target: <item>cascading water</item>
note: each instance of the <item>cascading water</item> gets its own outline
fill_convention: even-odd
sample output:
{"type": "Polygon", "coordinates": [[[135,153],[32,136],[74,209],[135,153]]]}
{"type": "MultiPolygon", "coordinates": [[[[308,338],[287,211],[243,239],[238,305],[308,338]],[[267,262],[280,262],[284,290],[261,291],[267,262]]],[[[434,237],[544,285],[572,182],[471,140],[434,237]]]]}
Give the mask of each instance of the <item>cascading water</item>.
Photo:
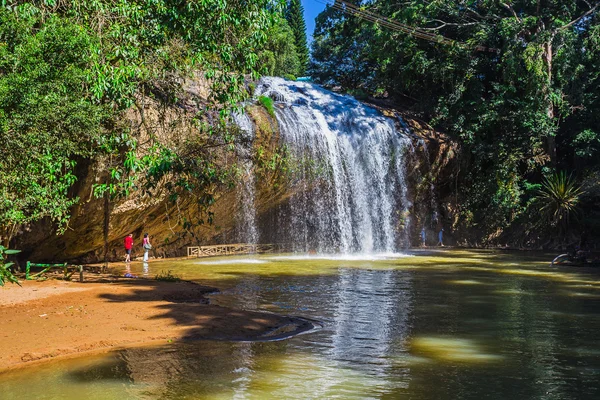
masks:
{"type": "MultiPolygon", "coordinates": [[[[250,155],[251,149],[243,145],[238,145],[237,148],[238,157],[240,161],[241,178],[237,192],[238,197],[239,209],[237,216],[237,241],[241,243],[256,244],[259,242],[259,234],[256,222],[255,193],[255,177],[253,171],[253,163],[250,155]]],[[[254,136],[254,131],[252,122],[247,114],[234,114],[234,121],[240,128],[247,141],[253,140],[254,136]]]]}
{"type": "Polygon", "coordinates": [[[393,252],[406,244],[406,230],[409,205],[405,180],[405,152],[410,148],[410,141],[403,132],[397,130],[393,120],[385,117],[376,110],[361,103],[351,97],[335,94],[307,82],[293,82],[278,78],[263,78],[257,86],[254,94],[271,97],[276,103],[275,109],[282,140],[290,149],[292,169],[291,196],[286,206],[278,212],[279,222],[270,228],[275,234],[266,236],[291,244],[294,251],[305,251],[354,253],[393,252]]]}

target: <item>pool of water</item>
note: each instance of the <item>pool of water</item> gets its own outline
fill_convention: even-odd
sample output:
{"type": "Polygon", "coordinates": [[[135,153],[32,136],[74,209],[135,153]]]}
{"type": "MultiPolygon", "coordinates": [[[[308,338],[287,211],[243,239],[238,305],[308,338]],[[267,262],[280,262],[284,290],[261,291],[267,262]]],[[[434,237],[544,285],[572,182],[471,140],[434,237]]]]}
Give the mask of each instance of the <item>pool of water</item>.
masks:
{"type": "Polygon", "coordinates": [[[222,289],[210,297],[212,303],[240,309],[267,311],[316,319],[323,324],[319,330],[281,341],[253,343],[199,341],[123,350],[104,355],[52,362],[36,367],[0,373],[0,396],[3,400],[22,399],[289,399],[354,399],[600,399],[600,270],[548,267],[550,256],[541,254],[454,250],[448,251],[356,256],[335,256],[269,255],[250,257],[197,259],[131,265],[132,274],[153,276],[166,270],[185,278],[222,289]]]}

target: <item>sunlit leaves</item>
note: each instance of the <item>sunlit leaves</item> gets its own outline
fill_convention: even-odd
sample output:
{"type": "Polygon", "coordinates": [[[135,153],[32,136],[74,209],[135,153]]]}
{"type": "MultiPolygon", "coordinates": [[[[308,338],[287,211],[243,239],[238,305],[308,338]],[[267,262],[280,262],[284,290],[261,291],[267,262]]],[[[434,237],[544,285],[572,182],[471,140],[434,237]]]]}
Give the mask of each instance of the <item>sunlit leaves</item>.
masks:
{"type": "MultiPolygon", "coordinates": [[[[207,77],[211,86],[206,105],[221,119],[210,124],[225,126],[231,109],[248,95],[243,85],[245,75],[257,76],[258,52],[267,38],[265,32],[274,22],[283,2],[278,0],[204,0],[183,2],[168,0],[72,0],[62,1],[47,0],[43,1],[4,1],[0,10],[0,135],[1,143],[0,172],[3,178],[0,184],[0,240],[10,238],[14,226],[49,217],[64,227],[68,219],[70,207],[78,201],[69,191],[76,179],[74,159],[85,163],[100,156],[106,161],[106,174],[94,189],[95,195],[127,196],[135,190],[161,184],[169,178],[175,183],[172,190],[201,191],[222,179],[208,149],[189,154],[151,137],[147,156],[138,152],[136,136],[141,133],[122,121],[126,111],[134,107],[139,99],[148,96],[166,106],[173,106],[178,102],[183,81],[199,71],[207,77]]],[[[233,140],[228,129],[205,129],[200,134],[210,136],[218,132],[214,140],[226,145],[233,140]]]]}
{"type": "Polygon", "coordinates": [[[570,216],[577,211],[577,207],[583,192],[580,186],[576,184],[573,178],[569,176],[563,171],[545,178],[539,194],[537,198],[541,205],[541,210],[546,213],[553,224],[564,230],[568,225],[570,216]]]}
{"type": "Polygon", "coordinates": [[[16,277],[12,274],[11,267],[15,264],[12,262],[7,261],[8,256],[20,253],[20,250],[8,249],[1,245],[0,246],[0,286],[4,286],[5,282],[8,282],[20,285],[16,277]]]}
{"type": "Polygon", "coordinates": [[[77,202],[77,198],[69,195],[69,190],[77,179],[75,174],[76,160],[88,157],[94,153],[94,147],[102,135],[102,125],[109,117],[109,112],[104,106],[92,103],[86,93],[85,82],[88,65],[86,61],[93,38],[78,26],[54,17],[49,17],[41,28],[37,27],[34,19],[17,19],[13,14],[0,10],[0,38],[5,44],[1,50],[4,63],[0,63],[0,143],[2,143],[0,169],[0,195],[4,199],[0,204],[0,237],[4,242],[10,237],[14,226],[48,217],[63,229],[67,221],[70,207],[77,202]]]}
{"type": "MultiPolygon", "coordinates": [[[[600,8],[578,20],[596,3],[550,0],[543,3],[532,1],[414,1],[352,0],[366,9],[408,25],[422,28],[468,45],[464,47],[433,44],[407,34],[386,29],[329,7],[318,17],[314,36],[312,76],[320,83],[351,92],[384,93],[461,142],[463,155],[456,186],[459,193],[455,198],[471,221],[482,223],[493,232],[510,224],[530,202],[531,193],[523,188],[530,181],[541,182],[542,175],[557,167],[576,168],[579,175],[600,168],[600,150],[596,135],[600,121],[600,8]],[[476,46],[499,49],[499,52],[477,51],[476,46]],[[555,147],[557,158],[552,163],[555,147]]],[[[534,216],[536,209],[526,210],[534,216]]]]}

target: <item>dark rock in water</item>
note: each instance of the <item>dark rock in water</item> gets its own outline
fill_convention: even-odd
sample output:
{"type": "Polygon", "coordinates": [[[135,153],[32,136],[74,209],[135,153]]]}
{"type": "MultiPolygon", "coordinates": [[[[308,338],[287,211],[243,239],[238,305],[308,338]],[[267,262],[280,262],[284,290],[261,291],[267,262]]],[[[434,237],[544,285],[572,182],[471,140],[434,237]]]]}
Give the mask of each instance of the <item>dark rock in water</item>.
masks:
{"type": "Polygon", "coordinates": [[[308,106],[310,102],[309,101],[308,99],[304,98],[300,98],[295,100],[294,99],[293,105],[297,105],[308,106]]]}
{"type": "Polygon", "coordinates": [[[281,93],[277,91],[271,91],[266,95],[275,101],[278,102],[287,102],[286,97],[281,93]]]}

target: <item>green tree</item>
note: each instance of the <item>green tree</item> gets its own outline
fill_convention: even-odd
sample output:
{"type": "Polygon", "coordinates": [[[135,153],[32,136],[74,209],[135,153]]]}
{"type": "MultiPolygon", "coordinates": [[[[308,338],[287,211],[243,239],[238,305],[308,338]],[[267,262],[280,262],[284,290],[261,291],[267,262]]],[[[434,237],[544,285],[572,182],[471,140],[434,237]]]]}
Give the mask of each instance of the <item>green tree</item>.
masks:
{"type": "Polygon", "coordinates": [[[288,6],[285,15],[289,25],[291,27],[295,40],[294,41],[298,55],[300,64],[299,74],[305,74],[309,63],[309,52],[307,44],[306,29],[306,25],[304,17],[304,9],[300,0],[289,0],[288,6]]]}
{"type": "Polygon", "coordinates": [[[467,212],[476,211],[475,223],[484,220],[491,232],[510,225],[524,210],[528,182],[541,182],[542,176],[550,170],[583,167],[597,170],[600,159],[596,144],[600,115],[598,111],[598,44],[600,40],[600,2],[552,0],[542,2],[522,1],[501,2],[489,0],[474,2],[461,0],[424,2],[416,1],[348,1],[392,20],[453,40],[453,45],[440,44],[436,39],[430,41],[343,13],[338,7],[328,7],[317,19],[313,45],[311,74],[318,82],[348,90],[360,88],[374,94],[383,93],[406,104],[437,127],[447,132],[462,142],[463,154],[460,181],[462,204],[467,212]]]}
{"type": "Polygon", "coordinates": [[[2,9],[0,13],[0,88],[0,176],[0,243],[6,246],[20,225],[48,217],[63,227],[68,217],[70,207],[79,200],[69,196],[69,190],[77,178],[75,172],[78,161],[93,155],[110,117],[109,109],[104,105],[92,100],[85,87],[86,77],[90,72],[90,48],[95,40],[88,33],[69,22],[56,17],[49,18],[41,29],[36,28],[37,18],[16,18],[2,9]]]}
{"type": "Polygon", "coordinates": [[[259,70],[264,71],[264,74],[270,76],[278,76],[282,77],[288,75],[298,76],[301,74],[300,69],[300,62],[298,54],[296,50],[294,35],[286,20],[282,18],[267,32],[267,40],[262,49],[258,54],[259,60],[259,70]]]}
{"type": "Polygon", "coordinates": [[[283,2],[268,0],[207,0],[182,3],[174,0],[136,0],[117,2],[107,0],[27,1],[2,1],[0,8],[0,174],[0,242],[6,244],[22,225],[47,217],[64,227],[68,220],[71,206],[79,200],[70,194],[79,172],[101,154],[112,155],[111,171],[106,183],[98,187],[98,193],[125,194],[136,185],[151,187],[168,181],[173,192],[194,191],[199,202],[209,204],[213,199],[202,190],[223,179],[213,163],[216,153],[209,150],[215,145],[228,146],[236,132],[226,127],[229,113],[245,98],[244,81],[248,74],[258,78],[257,55],[267,38],[266,33],[282,10],[283,2]],[[127,110],[138,110],[143,121],[144,99],[150,98],[167,106],[175,105],[181,97],[183,82],[200,72],[211,86],[207,107],[196,118],[201,136],[188,146],[167,143],[152,135],[143,158],[136,158],[136,128],[124,123],[127,110]],[[210,111],[213,123],[205,125],[210,111]]]}

